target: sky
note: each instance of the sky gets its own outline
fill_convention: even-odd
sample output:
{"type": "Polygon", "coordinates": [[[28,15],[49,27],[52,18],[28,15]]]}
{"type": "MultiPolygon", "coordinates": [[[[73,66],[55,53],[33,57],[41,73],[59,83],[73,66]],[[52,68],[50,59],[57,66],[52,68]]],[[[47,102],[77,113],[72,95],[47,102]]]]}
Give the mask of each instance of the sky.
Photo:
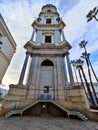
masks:
{"type": "MultiPolygon", "coordinates": [[[[33,22],[38,16],[40,12],[43,5],[48,4],[50,3],[55,5],[63,21],[65,22],[66,26],[64,29],[65,36],[67,41],[72,45],[72,49],[70,51],[70,59],[72,60],[79,59],[81,55],[82,52],[84,52],[83,49],[80,49],[79,44],[82,40],[84,40],[88,41],[87,47],[87,51],[91,54],[90,57],[93,67],[98,77],[98,23],[94,20],[87,22],[86,15],[88,14],[89,10],[91,10],[96,6],[98,6],[98,0],[35,0],[0,0],[0,12],[4,19],[15,41],[17,45],[16,53],[15,53],[9,66],[3,79],[2,85],[8,87],[10,83],[11,84],[17,84],[18,82],[22,67],[24,62],[25,56],[25,50],[23,47],[27,41],[29,41],[31,37],[33,29],[32,29],[31,25],[33,22]]],[[[85,71],[87,71],[87,68],[85,64],[85,71]]]]}

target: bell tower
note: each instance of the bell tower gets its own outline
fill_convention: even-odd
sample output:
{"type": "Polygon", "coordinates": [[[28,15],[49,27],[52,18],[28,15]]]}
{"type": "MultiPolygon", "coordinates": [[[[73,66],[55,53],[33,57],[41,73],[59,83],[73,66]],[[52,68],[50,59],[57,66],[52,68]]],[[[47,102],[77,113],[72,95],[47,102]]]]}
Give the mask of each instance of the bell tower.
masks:
{"type": "Polygon", "coordinates": [[[31,89],[32,89],[32,98],[37,99],[41,98],[42,95],[50,95],[51,99],[64,99],[64,91],[65,87],[69,84],[73,84],[74,82],[73,75],[69,59],[69,49],[71,49],[71,45],[66,41],[63,29],[64,29],[65,25],[65,24],[61,18],[60,17],[58,11],[57,13],[57,9],[54,5],[48,4],[47,5],[43,6],[40,13],[38,18],[32,23],[33,31],[30,41],[27,42],[24,47],[27,51],[26,53],[26,57],[22,72],[20,77],[19,84],[23,84],[24,74],[25,74],[27,57],[31,56],[31,60],[29,72],[28,76],[27,85],[25,85],[31,89]],[[66,57],[67,64],[67,68],[66,69],[65,58],[66,57]],[[68,84],[68,74],[69,76],[70,81],[68,84]],[[67,71],[68,69],[68,73],[67,75],[67,71]]]}
{"type": "Polygon", "coordinates": [[[30,39],[24,46],[26,50],[26,55],[23,66],[21,72],[18,84],[16,85],[10,85],[10,88],[8,93],[3,102],[3,106],[5,113],[8,111],[15,109],[19,110],[18,112],[26,114],[35,115],[47,114],[55,116],[59,116],[64,115],[64,111],[68,113],[67,109],[70,110],[76,110],[83,111],[88,109],[89,107],[85,93],[83,87],[78,85],[77,87],[74,87],[75,85],[70,61],[69,56],[69,51],[72,47],[71,46],[66,39],[64,33],[63,29],[64,31],[65,24],[62,19],[61,19],[56,7],[51,4],[47,4],[42,7],[42,8],[37,19],[32,23],[33,30],[32,35],[30,39]],[[26,78],[27,80],[25,86],[24,84],[25,76],[26,78]],[[28,73],[26,77],[26,73],[28,73]]]}

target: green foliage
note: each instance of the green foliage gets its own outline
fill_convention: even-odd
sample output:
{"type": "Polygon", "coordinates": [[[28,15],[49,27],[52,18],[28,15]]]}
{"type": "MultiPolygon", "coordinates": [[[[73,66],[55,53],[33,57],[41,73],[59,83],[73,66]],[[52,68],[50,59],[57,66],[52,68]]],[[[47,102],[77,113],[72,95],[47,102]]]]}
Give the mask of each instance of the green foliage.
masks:
{"type": "Polygon", "coordinates": [[[75,60],[71,60],[71,63],[74,67],[76,65],[75,60]]]}
{"type": "Polygon", "coordinates": [[[87,59],[86,58],[88,59],[90,57],[90,53],[88,53],[84,52],[83,54],[82,52],[81,58],[87,59]]]}
{"type": "Polygon", "coordinates": [[[96,17],[98,13],[98,8],[96,7],[93,8],[95,9],[88,11],[90,12],[86,15],[87,19],[87,22],[91,21],[93,18],[97,21],[98,21],[97,17],[96,17]]]}
{"type": "Polygon", "coordinates": [[[85,48],[85,47],[88,42],[84,40],[79,43],[80,48],[85,48]]]}
{"type": "Polygon", "coordinates": [[[76,61],[76,65],[80,67],[83,65],[84,61],[80,59],[77,59],[76,61]]]}

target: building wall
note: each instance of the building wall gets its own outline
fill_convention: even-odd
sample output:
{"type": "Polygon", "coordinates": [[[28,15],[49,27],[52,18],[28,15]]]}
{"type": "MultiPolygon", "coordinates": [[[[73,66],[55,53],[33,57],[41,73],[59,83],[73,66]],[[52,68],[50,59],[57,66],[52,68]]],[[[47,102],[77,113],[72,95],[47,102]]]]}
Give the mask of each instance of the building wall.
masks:
{"type": "Polygon", "coordinates": [[[16,44],[7,26],[4,20],[0,14],[0,82],[1,84],[4,75],[9,65],[14,53],[15,53],[16,48],[16,44]]]}
{"type": "Polygon", "coordinates": [[[64,98],[64,89],[65,85],[64,72],[64,67],[62,62],[63,58],[58,56],[52,56],[52,58],[49,54],[48,57],[43,56],[42,58],[42,56],[36,57],[38,56],[34,57],[33,55],[32,60],[32,61],[30,65],[30,71],[29,71],[27,84],[32,90],[33,88],[33,93],[34,93],[33,95],[35,99],[38,99],[40,96],[40,94],[44,93],[44,86],[49,86],[49,93],[50,93],[52,97],[50,98],[60,99],[64,98]],[[53,64],[53,66],[41,66],[41,63],[46,60],[47,60],[47,59],[51,61],[53,64]]]}
{"type": "Polygon", "coordinates": [[[9,64],[4,56],[0,53],[0,80],[2,81],[4,75],[6,71],[9,64]]]}

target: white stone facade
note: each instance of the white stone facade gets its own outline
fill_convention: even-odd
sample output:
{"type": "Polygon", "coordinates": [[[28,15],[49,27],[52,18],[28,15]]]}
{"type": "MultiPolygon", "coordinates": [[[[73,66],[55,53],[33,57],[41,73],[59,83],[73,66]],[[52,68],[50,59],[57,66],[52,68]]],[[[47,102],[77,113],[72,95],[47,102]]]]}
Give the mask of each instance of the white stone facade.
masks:
{"type": "Polygon", "coordinates": [[[69,82],[70,84],[74,84],[73,74],[71,68],[70,61],[68,56],[69,54],[69,50],[71,49],[71,45],[66,41],[65,36],[63,30],[65,26],[65,24],[62,19],[61,20],[59,14],[57,11],[56,7],[50,4],[46,4],[48,5],[43,6],[41,11],[37,20],[34,21],[32,25],[33,27],[33,32],[30,41],[27,42],[24,47],[27,49],[26,57],[21,75],[20,77],[19,84],[23,84],[23,82],[28,61],[28,57],[32,56],[31,57],[31,62],[29,71],[28,76],[27,86],[35,91],[33,92],[32,96],[34,97],[32,98],[39,99],[41,94],[45,94],[45,89],[48,89],[48,93],[50,93],[52,99],[64,99],[64,90],[65,88],[68,84],[68,76],[69,75],[70,80],[69,82]],[[65,61],[65,56],[66,58],[68,67],[66,68],[65,61]],[[68,70],[69,74],[68,75],[67,73],[66,69],[68,70]]]}
{"type": "Polygon", "coordinates": [[[16,44],[12,36],[9,31],[9,29],[8,29],[6,24],[4,20],[0,14],[0,82],[1,82],[6,71],[9,65],[13,55],[15,52],[16,48],[16,44]]]}
{"type": "MultiPolygon", "coordinates": [[[[71,45],[66,41],[65,36],[63,30],[65,26],[65,24],[61,18],[60,20],[60,17],[55,6],[50,4],[46,4],[48,5],[43,6],[41,11],[37,20],[34,21],[32,25],[33,29],[32,35],[30,40],[23,46],[27,50],[25,59],[19,80],[19,83],[16,85],[10,85],[10,89],[7,95],[4,99],[3,104],[3,110],[1,114],[13,109],[22,109],[34,103],[39,100],[47,102],[47,107],[48,105],[48,100],[53,101],[62,107],[71,110],[76,110],[83,111],[83,112],[89,109],[89,106],[87,98],[84,91],[83,86],[75,86],[73,75],[70,62],[69,55],[69,50],[71,49],[71,45]],[[26,85],[22,84],[24,83],[26,73],[28,69],[26,68],[30,68],[29,69],[27,76],[27,81],[26,85]]],[[[40,107],[37,108],[41,110],[43,106],[43,102],[40,107]]],[[[38,113],[37,109],[35,113],[38,113]]],[[[52,109],[52,106],[49,108],[52,109]]]]}

